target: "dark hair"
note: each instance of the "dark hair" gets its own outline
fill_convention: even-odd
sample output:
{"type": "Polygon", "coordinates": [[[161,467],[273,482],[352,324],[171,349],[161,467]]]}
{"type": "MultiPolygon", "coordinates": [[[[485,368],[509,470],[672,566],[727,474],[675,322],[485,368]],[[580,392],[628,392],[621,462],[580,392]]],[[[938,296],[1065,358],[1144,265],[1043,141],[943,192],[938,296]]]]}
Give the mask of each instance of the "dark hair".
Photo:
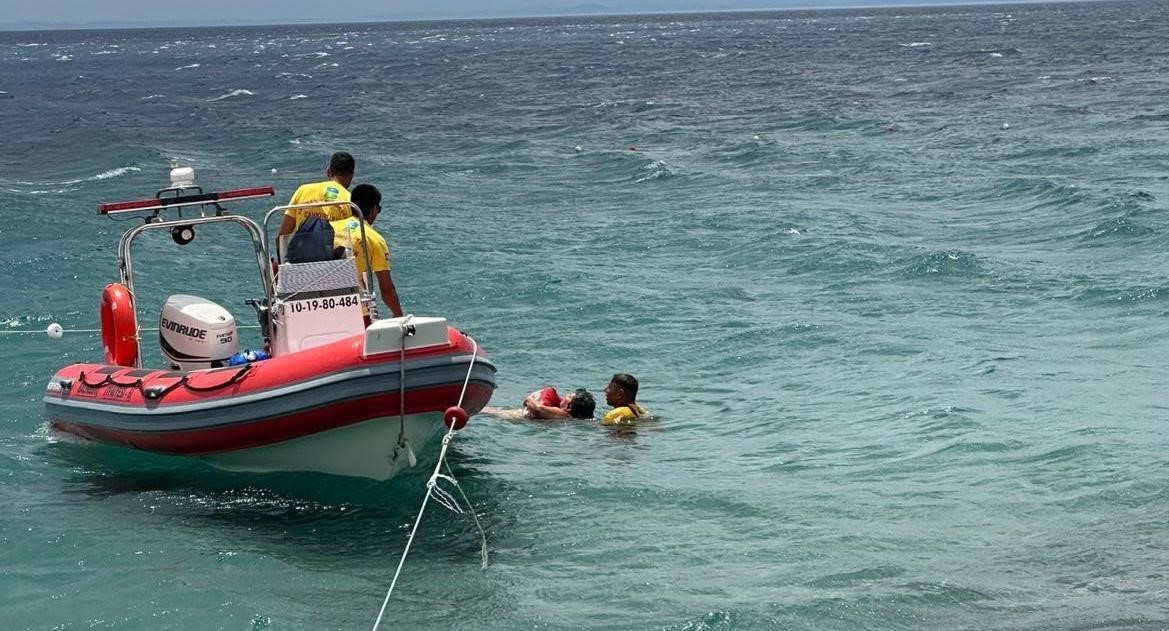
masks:
{"type": "Polygon", "coordinates": [[[639,385],[637,379],[631,375],[626,373],[618,373],[613,375],[611,381],[624,389],[632,399],[635,399],[639,388],[639,385]]]}
{"type": "Polygon", "coordinates": [[[359,207],[364,218],[368,219],[373,208],[379,205],[382,198],[382,195],[376,187],[370,184],[363,183],[354,187],[351,193],[351,201],[359,207]]]}
{"type": "Polygon", "coordinates": [[[335,153],[331,156],[328,169],[331,172],[338,175],[352,175],[355,171],[355,161],[352,155],[346,152],[340,151],[335,153]]]}
{"type": "Polygon", "coordinates": [[[595,410],[595,401],[593,395],[583,388],[579,388],[575,392],[573,397],[569,404],[568,409],[569,414],[574,418],[581,419],[587,419],[592,418],[595,410]]]}

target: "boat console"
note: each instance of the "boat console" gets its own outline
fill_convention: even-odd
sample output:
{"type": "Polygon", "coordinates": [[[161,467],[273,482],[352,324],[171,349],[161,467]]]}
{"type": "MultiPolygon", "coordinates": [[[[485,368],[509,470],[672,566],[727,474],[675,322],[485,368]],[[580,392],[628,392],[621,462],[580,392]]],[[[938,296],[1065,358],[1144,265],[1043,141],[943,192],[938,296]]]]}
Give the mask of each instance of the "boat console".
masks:
{"type": "Polygon", "coordinates": [[[360,333],[365,329],[362,312],[356,260],[351,258],[305,263],[283,263],[277,276],[276,299],[270,312],[273,322],[272,351],[277,356],[308,349],[360,333]]]}

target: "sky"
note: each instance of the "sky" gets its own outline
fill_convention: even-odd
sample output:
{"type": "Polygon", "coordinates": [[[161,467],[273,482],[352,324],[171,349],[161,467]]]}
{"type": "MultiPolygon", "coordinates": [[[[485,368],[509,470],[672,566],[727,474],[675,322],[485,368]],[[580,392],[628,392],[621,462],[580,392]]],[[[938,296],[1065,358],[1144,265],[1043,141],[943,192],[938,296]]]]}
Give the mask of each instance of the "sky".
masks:
{"type": "Polygon", "coordinates": [[[36,1],[6,0],[0,12],[0,30],[40,28],[78,28],[269,24],[308,22],[342,22],[532,16],[539,15],[603,14],[651,12],[744,10],[899,5],[956,4],[985,4],[992,0],[388,0],[40,0],[36,1]]]}

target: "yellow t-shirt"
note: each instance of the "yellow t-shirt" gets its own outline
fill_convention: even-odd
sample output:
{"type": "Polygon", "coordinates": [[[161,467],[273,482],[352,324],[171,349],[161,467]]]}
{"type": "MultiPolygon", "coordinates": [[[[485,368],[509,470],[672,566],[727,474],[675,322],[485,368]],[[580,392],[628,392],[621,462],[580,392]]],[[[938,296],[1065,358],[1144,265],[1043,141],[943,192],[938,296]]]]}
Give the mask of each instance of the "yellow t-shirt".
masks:
{"type": "Polygon", "coordinates": [[[614,408],[605,414],[603,418],[603,424],[609,425],[618,424],[628,424],[640,418],[647,417],[648,413],[643,407],[636,403],[631,404],[614,408]]]}
{"type": "MultiPolygon", "coordinates": [[[[358,285],[364,288],[365,278],[365,255],[364,251],[365,243],[369,245],[370,264],[374,273],[390,270],[388,247],[384,238],[369,224],[365,223],[365,239],[363,243],[359,221],[355,216],[351,218],[329,222],[334,232],[334,247],[342,246],[351,248],[355,259],[358,275],[358,285]]],[[[363,314],[369,316],[369,310],[363,304],[363,314]]]]}
{"type": "Polygon", "coordinates": [[[327,221],[342,220],[352,216],[352,210],[347,204],[350,200],[350,194],[348,190],[338,183],[331,180],[301,185],[295,192],[288,205],[292,205],[331,201],[346,202],[335,206],[327,206],[304,209],[287,209],[284,215],[293,217],[296,221],[295,230],[302,222],[311,217],[319,217],[327,221]]]}
{"type": "Polygon", "coordinates": [[[365,244],[368,243],[370,263],[373,272],[390,271],[390,265],[388,247],[384,238],[370,224],[366,223],[364,229],[365,238],[363,243],[362,234],[358,218],[353,217],[346,219],[331,221],[330,224],[334,232],[334,246],[352,247],[359,275],[363,275],[365,271],[365,256],[364,252],[365,244]]]}

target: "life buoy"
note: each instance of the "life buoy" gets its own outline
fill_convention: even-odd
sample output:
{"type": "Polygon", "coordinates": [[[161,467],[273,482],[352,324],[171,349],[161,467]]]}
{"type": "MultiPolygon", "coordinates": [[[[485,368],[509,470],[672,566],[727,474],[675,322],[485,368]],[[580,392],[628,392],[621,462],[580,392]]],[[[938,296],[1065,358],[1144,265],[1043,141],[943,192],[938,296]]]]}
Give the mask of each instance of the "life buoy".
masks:
{"type": "Polygon", "coordinates": [[[106,364],[131,367],[136,365],[138,353],[137,332],[137,325],[131,293],[126,286],[119,283],[112,283],[103,288],[100,311],[102,339],[106,364]]]}

